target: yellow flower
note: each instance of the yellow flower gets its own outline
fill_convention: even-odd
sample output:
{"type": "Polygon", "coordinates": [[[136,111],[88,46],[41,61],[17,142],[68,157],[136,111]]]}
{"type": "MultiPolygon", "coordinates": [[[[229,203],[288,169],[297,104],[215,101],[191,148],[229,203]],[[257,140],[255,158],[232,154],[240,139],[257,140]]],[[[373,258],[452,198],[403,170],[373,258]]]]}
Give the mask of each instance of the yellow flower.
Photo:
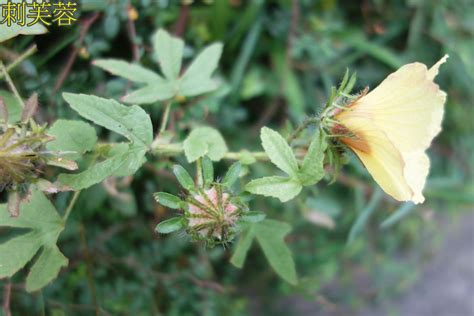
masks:
{"type": "Polygon", "coordinates": [[[429,171],[430,161],[425,152],[430,145],[433,139],[441,130],[446,95],[433,80],[438,73],[440,65],[444,63],[448,57],[447,54],[429,70],[423,63],[413,63],[405,65],[387,77],[379,86],[369,93],[364,95],[342,110],[336,110],[333,119],[339,122],[333,128],[334,133],[344,133],[348,135],[339,139],[356,153],[369,172],[384,191],[399,201],[412,201],[416,203],[421,203],[425,200],[422,193],[429,171]]]}

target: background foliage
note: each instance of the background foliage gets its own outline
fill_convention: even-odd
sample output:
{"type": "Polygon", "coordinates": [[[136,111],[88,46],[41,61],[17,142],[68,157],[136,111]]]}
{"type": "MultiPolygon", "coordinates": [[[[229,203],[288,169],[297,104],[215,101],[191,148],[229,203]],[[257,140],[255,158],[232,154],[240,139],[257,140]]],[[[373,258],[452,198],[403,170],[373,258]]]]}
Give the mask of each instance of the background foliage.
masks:
{"type": "MultiPolygon", "coordinates": [[[[13,279],[12,305],[19,314],[37,314],[44,310],[52,314],[122,314],[145,315],[162,313],[168,315],[244,315],[254,311],[274,315],[291,313],[291,304],[283,304],[285,298],[300,294],[318,302],[322,309],[353,310],[371,301],[381,301],[403,290],[416,279],[417,271],[439,239],[437,215],[451,216],[473,205],[473,111],[474,49],[472,45],[474,13],[471,1],[338,1],[334,0],[270,1],[188,1],[184,4],[167,0],[105,1],[82,0],[81,21],[71,28],[52,28],[48,34],[34,37],[25,36],[3,43],[0,49],[1,59],[8,61],[36,42],[38,51],[11,74],[25,97],[37,91],[41,106],[39,116],[43,122],[79,118],[61,96],[62,91],[93,94],[108,98],[119,99],[133,90],[129,81],[112,76],[90,64],[93,59],[116,58],[130,61],[140,60],[142,65],[154,70],[150,40],[152,35],[160,26],[182,37],[186,43],[184,54],[186,64],[205,46],[219,40],[225,46],[218,70],[221,87],[210,95],[180,102],[171,118],[171,126],[183,139],[192,128],[204,122],[221,130],[230,148],[261,150],[258,137],[261,126],[267,125],[282,132],[320,110],[332,86],[340,82],[347,66],[358,74],[357,90],[367,85],[372,88],[388,74],[403,64],[416,60],[431,65],[446,52],[451,56],[436,80],[449,95],[443,129],[431,150],[432,168],[426,191],[427,202],[419,207],[395,203],[377,190],[373,181],[354,156],[333,185],[325,183],[304,189],[298,198],[284,205],[269,197],[252,200],[254,208],[265,211],[268,217],[289,223],[293,228],[286,238],[295,257],[299,283],[295,286],[280,280],[269,267],[257,243],[253,244],[241,271],[229,263],[233,251],[219,247],[208,250],[177,235],[157,235],[154,231],[156,224],[172,215],[170,210],[158,205],[153,198],[153,191],[180,193],[170,170],[175,161],[148,162],[133,178],[114,178],[84,190],[58,243],[70,262],[58,279],[33,296],[25,292],[24,275],[20,274],[13,279]]],[[[269,164],[254,164],[248,169],[256,179],[272,173],[269,164]]],[[[163,107],[144,106],[157,128],[163,107]]],[[[64,210],[71,195],[62,192],[55,201],[57,210],[64,210]]],[[[118,135],[98,129],[101,140],[117,141],[118,135]]],[[[224,174],[229,162],[219,162],[215,174],[224,174]]],[[[280,227],[282,238],[290,229],[280,227]]],[[[186,166],[184,157],[177,162],[186,166]]]]}

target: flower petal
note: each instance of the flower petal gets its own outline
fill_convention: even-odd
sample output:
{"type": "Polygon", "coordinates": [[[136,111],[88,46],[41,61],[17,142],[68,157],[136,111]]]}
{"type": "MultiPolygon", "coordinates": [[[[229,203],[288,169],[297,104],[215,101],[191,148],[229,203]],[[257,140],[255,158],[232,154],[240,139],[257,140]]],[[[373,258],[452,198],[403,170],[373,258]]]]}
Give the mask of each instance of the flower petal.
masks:
{"type": "Polygon", "coordinates": [[[341,141],[348,145],[357,155],[374,179],[386,193],[400,201],[404,201],[411,200],[413,193],[404,176],[404,170],[405,166],[403,158],[400,153],[384,133],[374,127],[374,123],[369,118],[357,117],[350,117],[339,121],[347,128],[354,133],[357,140],[349,138],[342,138],[341,141]]]}
{"type": "Polygon", "coordinates": [[[411,151],[428,148],[432,140],[441,130],[441,124],[443,116],[446,94],[440,90],[438,85],[433,82],[431,77],[435,75],[440,65],[447,58],[444,58],[428,71],[427,67],[419,62],[406,65],[387,77],[378,87],[354,104],[351,108],[353,114],[346,111],[347,115],[370,115],[373,121],[387,136],[400,151],[411,151]]]}
{"type": "Polygon", "coordinates": [[[377,88],[351,105],[348,109],[337,114],[335,118],[359,138],[355,139],[341,139],[357,154],[373,177],[385,191],[396,199],[404,201],[410,200],[416,203],[422,203],[424,199],[422,193],[429,171],[430,161],[425,151],[430,145],[434,137],[440,132],[446,98],[446,93],[440,90],[439,86],[433,82],[441,66],[449,57],[446,55],[428,70],[426,66],[420,63],[414,63],[406,65],[387,77],[377,88]]]}
{"type": "Polygon", "coordinates": [[[416,204],[424,202],[424,197],[422,193],[423,189],[425,185],[426,179],[429,173],[430,161],[427,155],[422,151],[416,151],[418,152],[406,153],[403,154],[403,158],[405,163],[404,174],[406,180],[409,186],[413,192],[413,196],[411,200],[416,204]]]}

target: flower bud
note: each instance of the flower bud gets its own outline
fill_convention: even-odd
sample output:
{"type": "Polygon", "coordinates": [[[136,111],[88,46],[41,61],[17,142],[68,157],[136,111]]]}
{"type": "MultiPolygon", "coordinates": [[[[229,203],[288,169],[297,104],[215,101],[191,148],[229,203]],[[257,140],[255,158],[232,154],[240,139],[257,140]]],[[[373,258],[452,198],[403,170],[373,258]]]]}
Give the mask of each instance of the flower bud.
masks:
{"type": "Polygon", "coordinates": [[[229,193],[223,192],[223,185],[215,183],[208,190],[200,189],[198,193],[190,194],[187,199],[188,207],[185,211],[185,215],[188,225],[187,231],[195,240],[206,240],[210,242],[224,243],[228,242],[232,239],[235,232],[235,225],[237,221],[241,216],[243,207],[237,202],[233,200],[229,193]]]}
{"type": "Polygon", "coordinates": [[[36,177],[37,173],[38,173],[37,166],[40,159],[40,156],[36,150],[45,142],[47,137],[43,135],[26,134],[25,136],[22,136],[20,131],[14,128],[7,128],[6,131],[0,134],[0,188],[4,188],[7,186],[24,183],[36,177]]]}

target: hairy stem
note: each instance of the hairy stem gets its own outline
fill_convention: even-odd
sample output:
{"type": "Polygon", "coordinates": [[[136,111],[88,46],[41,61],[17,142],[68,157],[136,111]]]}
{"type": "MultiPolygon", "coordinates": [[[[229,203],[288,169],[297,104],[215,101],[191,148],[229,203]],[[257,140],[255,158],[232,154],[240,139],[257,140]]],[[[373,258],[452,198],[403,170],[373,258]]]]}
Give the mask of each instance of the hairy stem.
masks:
{"type": "Polygon", "coordinates": [[[23,109],[25,106],[24,102],[22,99],[11,78],[8,73],[7,68],[6,70],[5,66],[1,60],[0,63],[0,67],[3,74],[10,88],[19,102],[23,109]]]}

